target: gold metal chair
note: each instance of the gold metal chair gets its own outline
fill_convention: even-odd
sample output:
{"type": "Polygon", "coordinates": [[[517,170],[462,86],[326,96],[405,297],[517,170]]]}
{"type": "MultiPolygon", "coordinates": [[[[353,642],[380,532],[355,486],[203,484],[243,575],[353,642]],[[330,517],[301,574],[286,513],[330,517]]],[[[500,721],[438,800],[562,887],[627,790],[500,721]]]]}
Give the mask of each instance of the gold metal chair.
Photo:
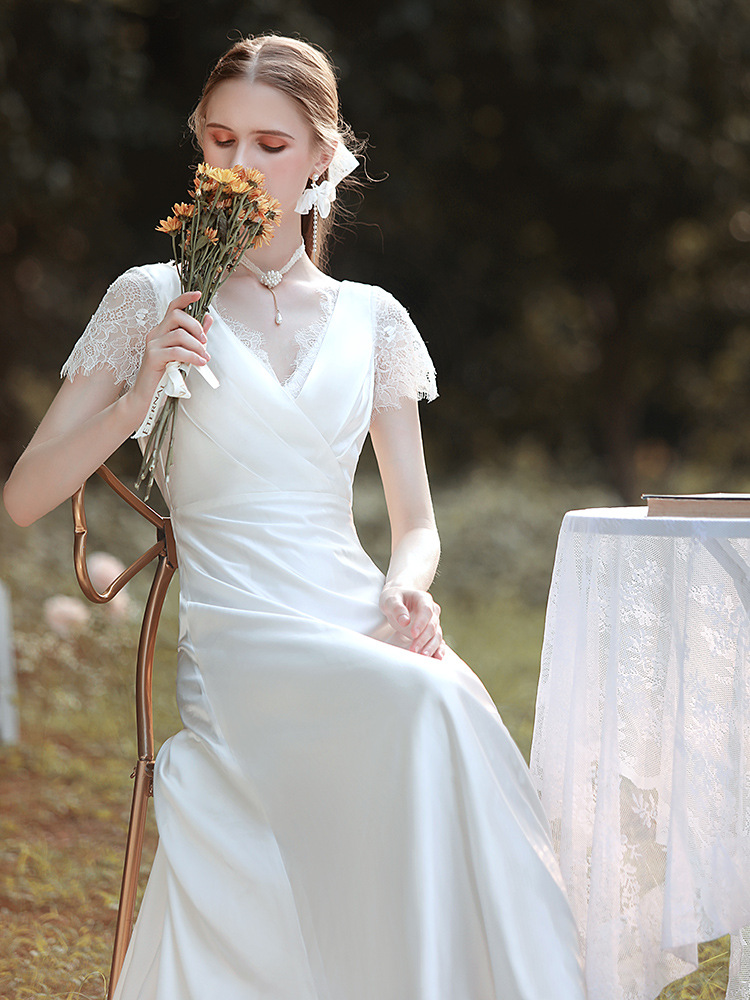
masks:
{"type": "Polygon", "coordinates": [[[133,508],[156,527],[157,541],[114,580],[102,594],[97,591],[89,578],[86,559],[87,521],[84,506],[85,483],[72,498],[74,526],[74,562],[78,581],[85,596],[94,603],[108,603],[142,568],[157,558],[157,566],[145,608],[137,654],[135,695],[138,757],[132,775],[135,780],[127,839],[107,998],[112,1000],[133,928],[135,904],[146,820],[148,799],[153,790],[154,750],[152,698],[152,680],[155,643],[159,620],[168,587],[177,566],[176,548],[170,518],[161,516],[121,483],[103,464],[97,472],[112,489],[133,508]]]}

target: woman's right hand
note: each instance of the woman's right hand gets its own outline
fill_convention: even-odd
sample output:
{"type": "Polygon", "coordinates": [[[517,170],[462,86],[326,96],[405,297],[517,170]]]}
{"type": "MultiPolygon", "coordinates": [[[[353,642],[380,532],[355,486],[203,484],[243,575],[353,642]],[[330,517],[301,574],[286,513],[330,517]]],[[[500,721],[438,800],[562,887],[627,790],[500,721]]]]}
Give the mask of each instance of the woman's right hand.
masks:
{"type": "Polygon", "coordinates": [[[200,299],[201,291],[190,291],[181,294],[171,301],[161,322],[147,334],[144,354],[140,369],[132,389],[127,393],[136,412],[145,417],[157,386],[163,375],[168,363],[174,361],[185,364],[205,365],[210,357],[206,349],[207,335],[213,320],[208,314],[202,324],[185,311],[188,305],[200,299]]]}

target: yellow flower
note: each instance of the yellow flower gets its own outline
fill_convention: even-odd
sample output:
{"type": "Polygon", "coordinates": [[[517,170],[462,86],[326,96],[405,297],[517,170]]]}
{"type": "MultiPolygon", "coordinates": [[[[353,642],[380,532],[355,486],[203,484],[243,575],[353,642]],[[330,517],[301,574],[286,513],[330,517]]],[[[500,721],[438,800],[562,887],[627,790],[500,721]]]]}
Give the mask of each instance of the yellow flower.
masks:
{"type": "Polygon", "coordinates": [[[281,219],[281,210],[279,202],[264,191],[258,194],[253,203],[256,219],[262,218],[281,219]]]}
{"type": "Polygon", "coordinates": [[[273,223],[267,220],[264,223],[256,245],[260,246],[262,245],[266,245],[271,242],[274,234],[273,229],[273,223]]]}
{"type": "Polygon", "coordinates": [[[182,225],[182,220],[177,217],[172,217],[165,220],[160,220],[160,224],[156,227],[156,231],[170,234],[180,229],[182,225]]]}
{"type": "Polygon", "coordinates": [[[218,239],[218,231],[213,228],[207,227],[204,232],[205,237],[207,238],[209,242],[213,244],[217,243],[218,239]]]}
{"type": "Polygon", "coordinates": [[[194,180],[195,194],[194,196],[198,196],[201,191],[213,191],[217,186],[217,180],[213,175],[214,168],[205,163],[200,163],[196,169],[196,175],[194,180]]]}
{"type": "Polygon", "coordinates": [[[232,180],[230,187],[233,194],[242,194],[248,192],[250,189],[250,184],[244,179],[240,177],[237,177],[232,180]]]}
{"type": "Polygon", "coordinates": [[[176,203],[173,207],[173,212],[176,217],[185,218],[189,218],[193,216],[195,210],[194,206],[186,203],[176,203]]]}
{"type": "Polygon", "coordinates": [[[207,167],[205,172],[208,178],[218,183],[225,185],[230,185],[235,178],[233,171],[229,169],[212,167],[207,167]]]}
{"type": "Polygon", "coordinates": [[[265,181],[265,177],[263,173],[254,168],[252,168],[246,172],[246,178],[251,185],[258,187],[262,186],[265,181]]]}
{"type": "Polygon", "coordinates": [[[254,168],[247,168],[241,164],[236,164],[232,169],[237,178],[246,181],[250,187],[259,187],[264,183],[265,177],[261,172],[254,168]]]}

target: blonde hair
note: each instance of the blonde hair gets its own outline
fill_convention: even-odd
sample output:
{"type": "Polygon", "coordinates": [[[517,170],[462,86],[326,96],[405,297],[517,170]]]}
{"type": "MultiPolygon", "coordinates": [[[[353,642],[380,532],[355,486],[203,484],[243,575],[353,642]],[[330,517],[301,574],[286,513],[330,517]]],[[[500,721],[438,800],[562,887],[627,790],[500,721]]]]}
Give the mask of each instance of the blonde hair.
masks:
{"type": "MultiPolygon", "coordinates": [[[[294,100],[301,109],[309,125],[318,148],[332,148],[339,141],[352,151],[361,151],[352,131],[340,116],[337,80],[333,65],[326,53],[304,41],[284,36],[264,34],[245,38],[232,45],[219,59],[209,74],[199,101],[188,121],[197,141],[201,143],[206,122],[206,109],[211,95],[222,82],[238,78],[271,86],[294,100]]],[[[313,256],[313,213],[302,216],[302,233],[308,254],[319,267],[324,267],[327,260],[329,242],[338,205],[336,201],[328,218],[318,220],[318,250],[313,256]]],[[[356,186],[357,182],[347,178],[341,185],[356,186]]],[[[328,179],[326,170],[319,179],[328,179]]]]}

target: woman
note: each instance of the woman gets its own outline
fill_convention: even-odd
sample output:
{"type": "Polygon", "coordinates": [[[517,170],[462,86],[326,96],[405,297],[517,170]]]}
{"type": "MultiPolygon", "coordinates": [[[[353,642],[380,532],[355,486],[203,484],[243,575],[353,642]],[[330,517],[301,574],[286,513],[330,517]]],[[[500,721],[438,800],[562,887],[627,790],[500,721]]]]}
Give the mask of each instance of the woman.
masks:
{"type": "Polygon", "coordinates": [[[481,682],[443,642],[437,606],[428,592],[440,554],[422,451],[416,399],[436,396],[430,357],[404,309],[380,288],[329,279],[315,264],[335,183],[356,163],[346,149],[332,67],[319,50],[293,39],[261,35],[235,44],[214,68],[192,120],[206,162],[257,167],[284,214],[272,243],[252,252],[224,286],[203,326],[183,311],[197,293],[182,293],[172,264],[131,268],[112,285],[63,370],[68,377],[5,487],[5,505],[18,524],[30,523],[69,496],[141,423],[168,362],[211,366],[220,388],[190,376],[191,397],[180,401],[170,482],[159,482],[173,517],[180,565],[179,704],[184,728],[162,747],[156,765],[155,798],[160,844],[116,995],[119,1000],[560,1000],[584,997],[577,939],[539,803],[520,757],[481,682]],[[392,555],[385,580],[361,549],[351,518],[351,483],[357,459],[368,430],[378,459],[392,530],[392,555]]]}

